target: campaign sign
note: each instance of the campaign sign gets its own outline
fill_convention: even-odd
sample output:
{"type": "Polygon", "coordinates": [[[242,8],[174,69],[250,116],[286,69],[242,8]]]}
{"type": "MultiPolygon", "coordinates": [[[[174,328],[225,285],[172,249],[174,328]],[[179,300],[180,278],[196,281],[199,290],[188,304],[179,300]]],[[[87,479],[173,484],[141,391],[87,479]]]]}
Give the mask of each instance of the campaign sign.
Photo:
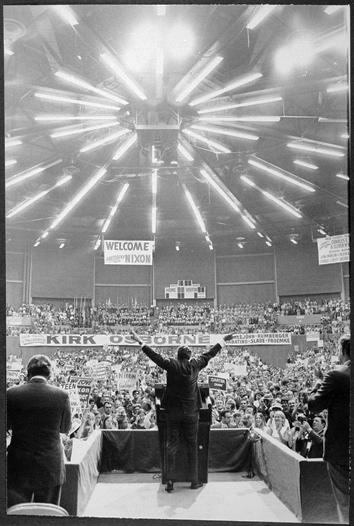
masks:
{"type": "Polygon", "coordinates": [[[77,383],[77,387],[80,400],[82,407],[86,407],[88,404],[89,397],[91,390],[91,385],[92,381],[91,378],[79,378],[77,383]]]}
{"type": "Polygon", "coordinates": [[[342,234],[344,235],[329,236],[322,238],[317,238],[319,265],[347,262],[350,261],[349,250],[349,234],[342,234]]]}
{"type": "Polygon", "coordinates": [[[227,382],[225,378],[214,376],[209,376],[208,379],[208,384],[210,389],[226,391],[227,386],[227,382]]]}
{"type": "Polygon", "coordinates": [[[104,261],[105,265],[152,265],[153,261],[153,254],[154,242],[150,240],[104,240],[104,261]]]}

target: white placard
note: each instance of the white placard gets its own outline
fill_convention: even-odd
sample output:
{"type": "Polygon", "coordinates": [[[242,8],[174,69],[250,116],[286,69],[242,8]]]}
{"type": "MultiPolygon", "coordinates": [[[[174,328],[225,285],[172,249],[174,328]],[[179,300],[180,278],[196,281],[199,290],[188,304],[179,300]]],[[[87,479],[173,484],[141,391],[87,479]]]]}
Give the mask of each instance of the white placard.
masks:
{"type": "Polygon", "coordinates": [[[153,256],[154,242],[150,240],[104,240],[104,263],[107,265],[152,265],[153,261],[153,256]]]}
{"type": "Polygon", "coordinates": [[[317,238],[318,251],[319,265],[338,263],[346,262],[350,261],[349,248],[349,234],[342,234],[344,235],[329,236],[322,238],[317,238]]]}

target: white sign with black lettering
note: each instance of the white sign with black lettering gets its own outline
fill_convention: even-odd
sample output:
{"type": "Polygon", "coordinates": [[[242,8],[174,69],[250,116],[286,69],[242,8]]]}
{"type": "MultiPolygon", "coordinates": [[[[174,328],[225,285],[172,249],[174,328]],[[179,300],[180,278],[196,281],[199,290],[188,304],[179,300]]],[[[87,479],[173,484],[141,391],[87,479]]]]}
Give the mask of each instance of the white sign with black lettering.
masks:
{"type": "Polygon", "coordinates": [[[318,251],[319,265],[347,262],[351,261],[350,260],[349,249],[349,234],[342,234],[344,235],[329,236],[322,238],[317,238],[318,251]]]}
{"type": "Polygon", "coordinates": [[[152,265],[153,261],[153,256],[154,242],[150,240],[104,240],[104,263],[107,265],[152,265]]]}

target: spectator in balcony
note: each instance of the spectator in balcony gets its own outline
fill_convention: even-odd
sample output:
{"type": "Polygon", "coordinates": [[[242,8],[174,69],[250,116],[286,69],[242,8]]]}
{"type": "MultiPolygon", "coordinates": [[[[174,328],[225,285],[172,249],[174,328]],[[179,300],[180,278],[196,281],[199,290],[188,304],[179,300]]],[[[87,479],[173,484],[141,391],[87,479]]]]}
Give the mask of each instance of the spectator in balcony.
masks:
{"type": "Polygon", "coordinates": [[[324,409],[328,409],[328,418],[324,444],[324,459],[327,463],[328,470],[337,507],[339,521],[344,523],[349,521],[349,409],[350,387],[350,336],[341,336],[338,346],[341,366],[328,372],[324,377],[323,381],[319,379],[316,383],[309,399],[309,410],[315,413],[324,409]]]}

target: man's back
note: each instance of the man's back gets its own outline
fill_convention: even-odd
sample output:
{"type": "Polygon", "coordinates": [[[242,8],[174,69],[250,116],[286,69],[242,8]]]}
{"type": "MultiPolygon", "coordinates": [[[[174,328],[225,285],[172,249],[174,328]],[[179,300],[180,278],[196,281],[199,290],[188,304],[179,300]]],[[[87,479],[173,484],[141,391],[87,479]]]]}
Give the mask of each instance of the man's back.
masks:
{"type": "Polygon", "coordinates": [[[325,436],[324,459],[332,463],[346,465],[349,461],[349,409],[350,387],[350,365],[345,364],[329,372],[325,377],[323,383],[317,392],[310,397],[308,406],[310,411],[317,412],[328,408],[328,421],[325,436]]]}
{"type": "Polygon", "coordinates": [[[7,427],[12,429],[12,437],[8,452],[8,477],[14,479],[26,479],[34,481],[38,479],[44,485],[53,485],[62,484],[64,477],[63,453],[60,438],[60,433],[68,433],[71,423],[70,405],[67,393],[56,387],[48,385],[44,379],[32,379],[26,384],[9,389],[7,393],[7,427]]]}

